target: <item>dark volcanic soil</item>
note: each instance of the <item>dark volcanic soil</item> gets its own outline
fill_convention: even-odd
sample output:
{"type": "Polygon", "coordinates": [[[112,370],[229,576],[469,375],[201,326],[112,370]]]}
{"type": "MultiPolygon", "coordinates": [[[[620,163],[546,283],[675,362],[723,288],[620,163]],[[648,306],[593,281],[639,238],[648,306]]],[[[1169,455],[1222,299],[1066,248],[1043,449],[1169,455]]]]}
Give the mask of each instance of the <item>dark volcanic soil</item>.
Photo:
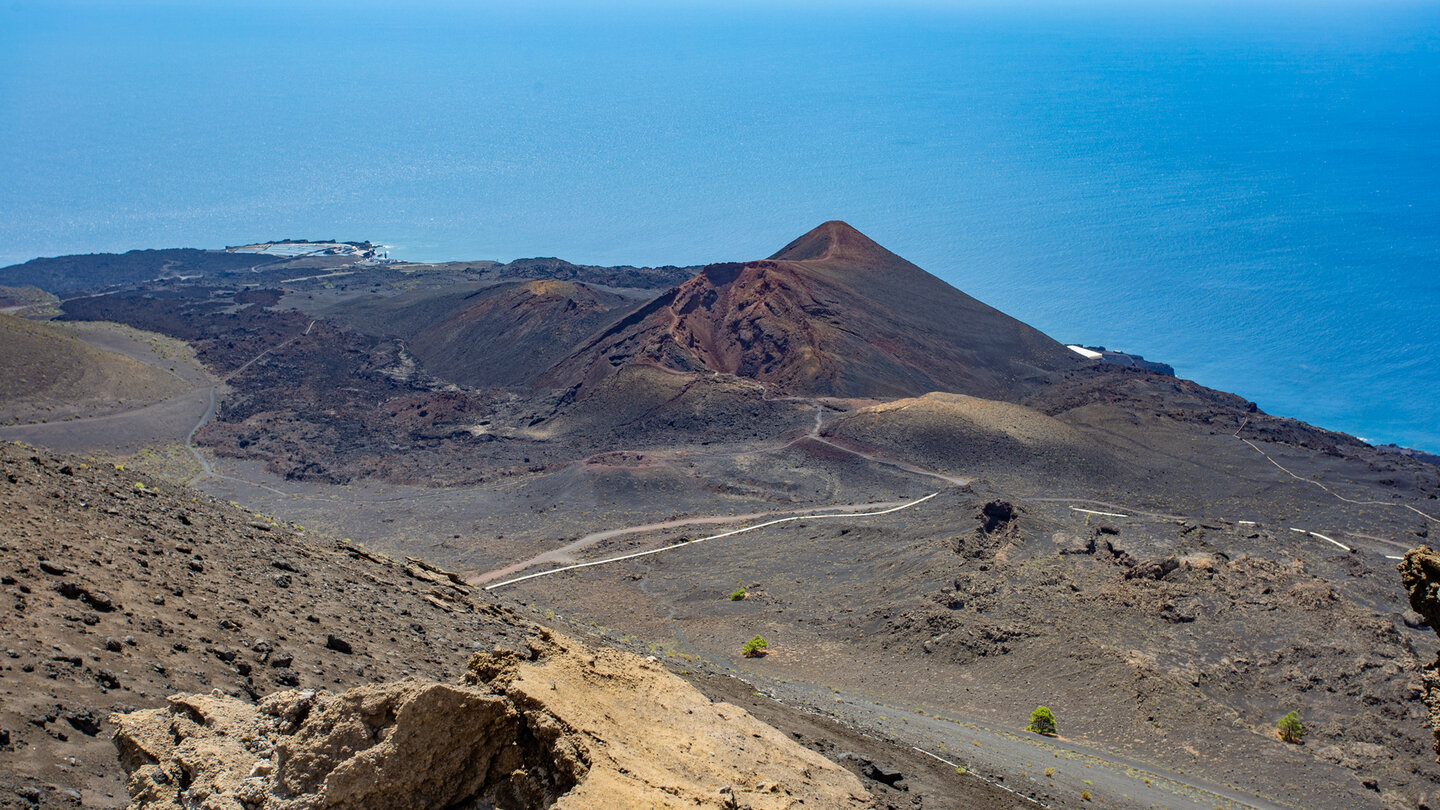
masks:
{"type": "Polygon", "coordinates": [[[1000,494],[951,494],[889,518],[792,524],[657,556],[513,586],[515,599],[549,602],[579,622],[594,621],[652,640],[679,657],[695,655],[784,683],[795,681],[1019,730],[1032,706],[1046,703],[1061,715],[1070,738],[1277,801],[1311,807],[1410,806],[1440,786],[1419,698],[1418,662],[1428,659],[1435,640],[1408,620],[1391,561],[1373,552],[1350,554],[1302,540],[1285,526],[1085,516],[1060,505],[1007,500],[1000,494]],[[1301,748],[1274,739],[1274,721],[1293,707],[1312,732],[1301,748]],[[758,631],[776,648],[764,660],[740,664],[738,646],[758,631]],[[742,584],[751,596],[738,604],[726,596],[742,584]]]}
{"type": "MultiPolygon", "coordinates": [[[[0,625],[0,807],[123,807],[128,800],[112,742],[111,713],[160,706],[175,692],[221,692],[250,702],[287,688],[340,689],[412,676],[454,683],[472,652],[497,648],[527,650],[524,642],[537,626],[443,571],[418,560],[394,561],[355,546],[319,539],[295,527],[105,463],[0,444],[0,527],[0,584],[5,619],[0,625]]],[[[769,701],[758,702],[735,683],[713,682],[705,690],[715,700],[735,700],[826,757],[855,753],[840,762],[860,774],[885,808],[938,807],[1011,808],[1023,806],[1013,795],[919,760],[915,752],[769,701]],[[904,769],[907,781],[898,789],[865,775],[867,761],[904,769]]]]}
{"type": "Polygon", "coordinates": [[[519,642],[531,627],[510,611],[429,569],[306,538],[295,528],[104,463],[0,445],[0,591],[5,601],[0,629],[0,695],[0,806],[58,806],[118,807],[127,804],[122,777],[111,742],[110,712],[162,705],[171,693],[219,691],[251,699],[286,688],[339,688],[415,675],[451,682],[460,676],[471,651],[519,642]]]}

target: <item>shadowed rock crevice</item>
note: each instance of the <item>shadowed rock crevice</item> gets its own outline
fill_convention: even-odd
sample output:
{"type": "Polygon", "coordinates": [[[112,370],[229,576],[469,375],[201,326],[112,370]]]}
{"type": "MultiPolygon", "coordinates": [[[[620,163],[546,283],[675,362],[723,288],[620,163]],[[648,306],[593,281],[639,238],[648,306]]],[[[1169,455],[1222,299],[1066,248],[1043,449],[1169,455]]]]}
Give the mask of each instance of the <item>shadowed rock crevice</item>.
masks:
{"type": "Polygon", "coordinates": [[[1020,526],[1020,510],[1010,502],[995,500],[986,503],[977,510],[975,517],[980,524],[972,533],[955,539],[955,552],[965,557],[976,559],[990,559],[1003,552],[1009,547],[1024,544],[1020,526]]]}

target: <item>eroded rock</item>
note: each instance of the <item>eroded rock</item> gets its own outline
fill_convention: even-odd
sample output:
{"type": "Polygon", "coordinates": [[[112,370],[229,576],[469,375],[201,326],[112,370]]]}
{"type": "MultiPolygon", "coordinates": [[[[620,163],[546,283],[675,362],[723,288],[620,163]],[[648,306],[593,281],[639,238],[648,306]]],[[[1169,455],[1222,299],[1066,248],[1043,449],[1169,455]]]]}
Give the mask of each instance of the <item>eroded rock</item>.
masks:
{"type": "Polygon", "coordinates": [[[1406,552],[1403,559],[1397,566],[1412,609],[1423,617],[1430,627],[1440,627],[1440,554],[1425,545],[1406,552]]]}
{"type": "Polygon", "coordinates": [[[529,640],[529,654],[510,651],[475,655],[463,685],[414,680],[355,688],[337,695],[306,690],[275,693],[257,706],[219,694],[172,696],[167,707],[117,716],[116,743],[135,807],[228,810],[374,810],[397,807],[499,806],[509,808],[716,808],[746,806],[759,810],[796,807],[864,808],[873,801],[853,775],[732,705],[712,702],[655,663],[613,650],[596,651],[556,634],[544,633],[529,640]]]}
{"type": "MultiPolygon", "coordinates": [[[[1411,608],[1423,618],[1426,624],[1440,634],[1440,554],[1425,545],[1407,552],[1397,568],[1401,576],[1402,585],[1407,591],[1411,608]]],[[[1440,655],[1437,660],[1423,667],[1421,673],[1422,698],[1427,710],[1427,721],[1436,733],[1435,752],[1440,755],[1440,655]]]]}

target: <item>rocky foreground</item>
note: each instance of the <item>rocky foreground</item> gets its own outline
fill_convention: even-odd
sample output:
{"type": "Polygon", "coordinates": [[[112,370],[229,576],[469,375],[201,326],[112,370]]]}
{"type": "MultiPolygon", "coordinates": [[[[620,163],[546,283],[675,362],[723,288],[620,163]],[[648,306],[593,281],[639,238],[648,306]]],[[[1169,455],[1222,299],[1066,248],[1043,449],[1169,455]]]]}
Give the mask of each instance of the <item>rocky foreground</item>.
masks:
{"type": "Polygon", "coordinates": [[[547,634],[448,574],[418,561],[395,561],[346,544],[312,542],[297,529],[185,490],[138,477],[119,465],[0,446],[4,621],[0,625],[0,806],[124,806],[131,791],[137,807],[448,807],[467,800],[517,807],[591,807],[624,806],[711,807],[870,806],[870,797],[855,777],[732,705],[712,702],[650,661],[547,634]],[[127,787],[116,760],[116,745],[132,778],[127,787]]]}
{"type": "Polygon", "coordinates": [[[528,642],[528,653],[476,654],[462,685],[416,680],[355,688],[338,695],[310,690],[275,693],[257,705],[228,696],[184,695],[171,698],[167,707],[122,715],[116,740],[137,801],[148,807],[312,810],[316,808],[445,808],[463,806],[522,808],[712,808],[874,807],[857,777],[733,706],[714,703],[652,661],[614,650],[595,651],[570,639],[544,632],[528,642]]]}
{"type": "MultiPolygon", "coordinates": [[[[915,754],[768,701],[758,707],[782,732],[722,698],[712,701],[651,659],[587,645],[540,628],[449,573],[417,560],[396,560],[143,476],[114,463],[0,444],[0,807],[570,807],[1015,807],[1015,797],[969,777],[927,771],[915,754]],[[877,755],[904,766],[914,788],[864,775],[877,755]],[[813,750],[854,752],[841,768],[813,750]]],[[[748,698],[750,688],[710,678],[707,690],[748,698]]]]}

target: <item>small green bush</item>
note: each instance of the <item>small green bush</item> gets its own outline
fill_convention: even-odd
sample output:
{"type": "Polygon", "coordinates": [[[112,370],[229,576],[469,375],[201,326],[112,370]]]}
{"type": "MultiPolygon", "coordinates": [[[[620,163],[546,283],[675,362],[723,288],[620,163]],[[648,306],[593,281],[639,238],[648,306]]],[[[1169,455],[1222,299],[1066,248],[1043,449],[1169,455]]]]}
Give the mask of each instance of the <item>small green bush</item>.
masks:
{"type": "Polygon", "coordinates": [[[1290,711],[1277,722],[1277,727],[1281,739],[1287,743],[1302,744],[1306,731],[1300,720],[1297,711],[1290,711]]]}
{"type": "Polygon", "coordinates": [[[1031,714],[1025,730],[1048,736],[1057,736],[1058,728],[1054,714],[1048,707],[1042,705],[1037,707],[1031,714]]]}
{"type": "Polygon", "coordinates": [[[741,587],[732,592],[728,598],[732,601],[740,601],[747,598],[748,594],[745,588],[741,587]]]}
{"type": "Polygon", "coordinates": [[[768,643],[761,635],[757,635],[743,645],[742,654],[746,657],[753,658],[765,655],[768,647],[768,643]]]}

